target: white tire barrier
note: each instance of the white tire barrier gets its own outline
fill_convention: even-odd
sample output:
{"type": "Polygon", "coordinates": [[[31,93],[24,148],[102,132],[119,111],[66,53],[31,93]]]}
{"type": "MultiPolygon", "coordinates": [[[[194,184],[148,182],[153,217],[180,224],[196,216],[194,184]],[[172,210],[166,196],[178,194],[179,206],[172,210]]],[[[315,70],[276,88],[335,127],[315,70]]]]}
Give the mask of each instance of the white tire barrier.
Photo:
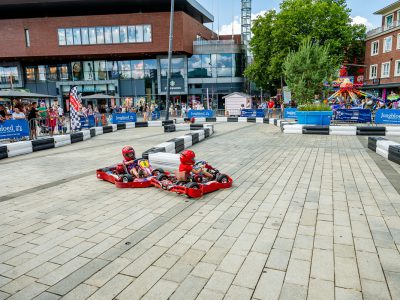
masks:
{"type": "Polygon", "coordinates": [[[89,139],[91,138],[90,131],[91,130],[85,130],[81,132],[83,133],[83,139],[84,141],[89,139]]]}
{"type": "Polygon", "coordinates": [[[103,127],[95,127],[96,136],[97,135],[102,135],[103,133],[103,127]]]}
{"type": "Polygon", "coordinates": [[[163,125],[162,126],[162,121],[149,121],[148,123],[148,127],[162,127],[163,125]]]}
{"type": "Polygon", "coordinates": [[[329,134],[331,135],[346,136],[353,136],[357,135],[357,127],[355,126],[330,126],[329,128],[330,132],[329,134]]]}
{"type": "Polygon", "coordinates": [[[70,145],[71,143],[71,139],[70,135],[62,135],[60,136],[54,136],[55,148],[64,147],[62,146],[70,145]]]}
{"type": "Polygon", "coordinates": [[[33,149],[31,141],[24,141],[22,142],[17,142],[9,144],[7,144],[8,157],[13,157],[25,154],[32,153],[33,151],[33,149]]]}
{"type": "Polygon", "coordinates": [[[389,136],[400,136],[400,127],[396,127],[388,126],[386,128],[386,135],[389,136]]]}

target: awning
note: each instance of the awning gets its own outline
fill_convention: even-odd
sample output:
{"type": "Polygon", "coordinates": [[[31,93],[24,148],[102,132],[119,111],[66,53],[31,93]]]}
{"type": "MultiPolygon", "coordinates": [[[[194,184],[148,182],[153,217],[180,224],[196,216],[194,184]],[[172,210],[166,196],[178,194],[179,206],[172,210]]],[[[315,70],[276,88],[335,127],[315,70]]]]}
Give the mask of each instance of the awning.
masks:
{"type": "Polygon", "coordinates": [[[5,98],[57,98],[57,96],[51,95],[40,94],[32,93],[24,91],[12,90],[0,90],[0,97],[5,98]]]}
{"type": "Polygon", "coordinates": [[[113,96],[102,94],[92,94],[94,95],[86,96],[81,97],[81,99],[87,100],[94,99],[117,99],[121,98],[117,96],[113,96]]]}

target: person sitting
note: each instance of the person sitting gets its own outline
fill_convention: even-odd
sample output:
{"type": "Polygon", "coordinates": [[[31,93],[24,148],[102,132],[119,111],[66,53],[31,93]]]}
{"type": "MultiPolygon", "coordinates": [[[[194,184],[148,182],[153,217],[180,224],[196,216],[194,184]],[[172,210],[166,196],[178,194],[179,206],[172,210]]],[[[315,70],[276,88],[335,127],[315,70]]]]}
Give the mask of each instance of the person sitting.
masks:
{"type": "Polygon", "coordinates": [[[180,155],[180,160],[179,171],[175,173],[178,181],[189,181],[191,174],[192,173],[198,175],[203,175],[207,177],[208,178],[213,178],[213,175],[212,175],[203,169],[194,169],[193,167],[195,163],[195,153],[191,150],[184,150],[180,155]]]}
{"type": "Polygon", "coordinates": [[[137,178],[139,178],[139,175],[137,170],[138,166],[138,164],[135,155],[135,150],[130,146],[125,146],[122,150],[123,159],[123,164],[126,166],[128,173],[137,178]]]}
{"type": "Polygon", "coordinates": [[[26,118],[25,114],[20,110],[20,107],[16,107],[15,106],[14,111],[12,115],[12,119],[15,120],[25,120],[26,118]]]}

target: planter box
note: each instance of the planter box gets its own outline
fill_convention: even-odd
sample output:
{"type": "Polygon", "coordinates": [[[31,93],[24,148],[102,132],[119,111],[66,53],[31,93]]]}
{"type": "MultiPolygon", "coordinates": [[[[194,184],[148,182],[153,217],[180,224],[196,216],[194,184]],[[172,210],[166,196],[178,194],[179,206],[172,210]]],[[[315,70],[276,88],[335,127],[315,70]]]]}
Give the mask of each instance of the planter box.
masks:
{"type": "Polygon", "coordinates": [[[332,111],[297,111],[296,114],[298,120],[298,124],[315,125],[326,125],[324,126],[330,125],[331,120],[333,113],[332,111]]]}

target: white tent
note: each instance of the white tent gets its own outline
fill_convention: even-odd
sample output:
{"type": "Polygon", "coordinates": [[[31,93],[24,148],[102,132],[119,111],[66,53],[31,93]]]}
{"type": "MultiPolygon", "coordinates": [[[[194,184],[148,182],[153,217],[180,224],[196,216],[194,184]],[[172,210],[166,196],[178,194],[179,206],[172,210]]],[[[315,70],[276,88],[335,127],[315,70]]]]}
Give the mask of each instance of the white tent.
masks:
{"type": "Polygon", "coordinates": [[[240,116],[241,114],[241,109],[251,109],[252,107],[252,97],[249,95],[244,93],[236,92],[235,92],[230,94],[223,97],[224,100],[225,98],[225,115],[234,116],[240,116]]]}

